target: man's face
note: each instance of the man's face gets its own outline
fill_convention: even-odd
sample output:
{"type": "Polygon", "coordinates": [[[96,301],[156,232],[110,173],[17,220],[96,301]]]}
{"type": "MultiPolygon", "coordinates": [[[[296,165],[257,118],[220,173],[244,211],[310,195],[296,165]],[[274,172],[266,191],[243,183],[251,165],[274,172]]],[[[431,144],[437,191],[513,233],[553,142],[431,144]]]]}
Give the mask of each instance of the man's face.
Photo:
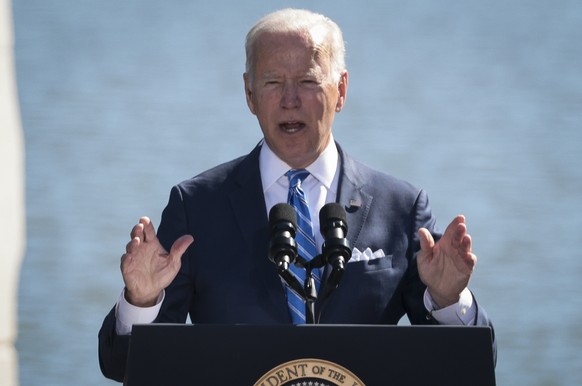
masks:
{"type": "Polygon", "coordinates": [[[257,117],[267,143],[277,156],[294,168],[304,168],[313,162],[323,151],[329,142],[334,115],[341,110],[345,101],[347,86],[347,71],[341,75],[338,82],[334,82],[331,75],[329,53],[314,48],[310,36],[305,34],[264,33],[255,46],[253,76],[245,75],[245,88],[248,106],[257,117]]]}

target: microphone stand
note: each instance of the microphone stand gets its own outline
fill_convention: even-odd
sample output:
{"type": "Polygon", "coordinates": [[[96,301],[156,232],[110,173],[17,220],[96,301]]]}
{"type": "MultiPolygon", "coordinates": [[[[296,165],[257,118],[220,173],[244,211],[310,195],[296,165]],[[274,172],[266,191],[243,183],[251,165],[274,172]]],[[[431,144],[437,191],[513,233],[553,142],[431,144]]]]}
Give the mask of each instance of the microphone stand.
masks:
{"type": "Polygon", "coordinates": [[[302,286],[296,278],[289,270],[289,264],[287,261],[277,264],[279,276],[283,279],[296,294],[304,300],[305,304],[305,312],[306,324],[316,324],[315,313],[315,303],[317,299],[317,289],[315,284],[315,280],[312,275],[313,268],[318,268],[324,265],[321,260],[321,255],[319,255],[311,261],[307,261],[300,256],[297,256],[297,259],[294,264],[300,268],[305,269],[306,276],[302,286]]]}
{"type": "Polygon", "coordinates": [[[315,285],[315,281],[311,274],[312,270],[311,264],[305,267],[306,271],[306,277],[304,285],[305,295],[305,303],[306,311],[305,309],[306,319],[306,324],[315,324],[315,303],[317,299],[317,290],[315,285]]]}
{"type": "Polygon", "coordinates": [[[298,280],[293,275],[289,270],[289,264],[277,264],[278,271],[277,269],[278,274],[298,296],[305,300],[307,296],[305,288],[301,286],[298,280]]]}
{"type": "Polygon", "coordinates": [[[303,259],[299,259],[300,264],[306,271],[306,277],[304,285],[305,294],[306,294],[305,302],[306,310],[306,324],[318,324],[315,318],[315,303],[318,296],[314,277],[313,279],[312,273],[313,269],[317,269],[325,266],[326,262],[323,255],[321,253],[308,262],[303,259]]]}
{"type": "MultiPolygon", "coordinates": [[[[277,264],[278,272],[279,276],[284,280],[295,293],[305,301],[305,308],[306,324],[318,324],[315,317],[315,306],[318,296],[315,280],[312,275],[313,270],[320,268],[326,265],[327,257],[321,254],[310,261],[307,261],[298,255],[295,264],[300,268],[305,269],[306,277],[302,286],[295,276],[289,270],[290,265],[288,261],[282,261],[277,264]]],[[[333,269],[329,279],[325,284],[321,283],[323,298],[324,299],[336,288],[343,274],[343,264],[338,268],[331,268],[333,269]]]]}

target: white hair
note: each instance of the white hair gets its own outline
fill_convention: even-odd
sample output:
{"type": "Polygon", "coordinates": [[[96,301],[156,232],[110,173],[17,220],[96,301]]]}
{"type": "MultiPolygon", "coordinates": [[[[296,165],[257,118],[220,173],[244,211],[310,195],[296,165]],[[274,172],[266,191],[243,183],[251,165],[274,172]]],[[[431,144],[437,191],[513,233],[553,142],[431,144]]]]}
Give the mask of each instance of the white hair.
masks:
{"type": "Polygon", "coordinates": [[[309,34],[314,44],[323,46],[328,53],[329,51],[331,67],[331,76],[334,82],[339,81],[340,76],[346,70],[345,59],[345,46],[341,30],[337,24],[326,16],[308,10],[288,8],[274,12],[263,17],[251,28],[246,37],[246,72],[252,79],[255,62],[255,50],[256,44],[260,36],[265,33],[305,32],[309,34]]]}

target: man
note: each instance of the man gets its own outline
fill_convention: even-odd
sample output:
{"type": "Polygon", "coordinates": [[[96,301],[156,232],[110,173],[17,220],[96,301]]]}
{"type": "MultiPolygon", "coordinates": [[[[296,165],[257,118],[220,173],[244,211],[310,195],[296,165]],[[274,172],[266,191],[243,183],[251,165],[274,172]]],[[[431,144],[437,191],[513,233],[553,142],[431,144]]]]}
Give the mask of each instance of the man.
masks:
{"type": "MultiPolygon", "coordinates": [[[[321,246],[323,239],[319,231],[318,212],[326,203],[337,202],[347,209],[348,238],[354,250],[339,287],[327,299],[317,299],[314,318],[322,323],[375,324],[396,324],[405,313],[413,324],[441,323],[446,324],[489,325],[488,319],[467,288],[476,261],[463,215],[455,217],[441,236],[436,230],[426,193],[405,182],[367,167],[350,158],[333,140],[332,126],[335,115],[345,106],[349,73],[345,70],[343,37],[338,26],[326,17],[306,11],[288,9],[265,16],[248,32],[246,46],[247,60],[244,84],[248,107],[257,118],[265,139],[249,154],[207,171],[174,187],[157,233],[148,217],[141,218],[131,231],[131,239],[120,262],[125,288],[117,304],[106,317],[99,335],[100,366],[105,375],[119,381],[123,378],[129,335],[133,323],[167,322],[184,323],[188,314],[193,323],[227,323],[270,324],[297,323],[294,307],[288,304],[288,293],[267,256],[269,240],[268,212],[276,203],[287,202],[290,186],[288,171],[306,169],[309,173],[298,186],[306,198],[316,246],[321,246]]],[[[326,266],[318,279],[324,281],[330,271],[326,266]]]]}

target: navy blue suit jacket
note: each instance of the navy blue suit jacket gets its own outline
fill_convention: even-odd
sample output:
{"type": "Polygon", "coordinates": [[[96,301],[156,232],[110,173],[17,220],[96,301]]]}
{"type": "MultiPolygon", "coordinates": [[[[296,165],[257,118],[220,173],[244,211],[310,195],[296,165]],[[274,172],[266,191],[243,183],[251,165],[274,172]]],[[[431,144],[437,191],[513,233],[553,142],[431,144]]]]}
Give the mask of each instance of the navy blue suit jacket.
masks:
{"type": "MultiPolygon", "coordinates": [[[[185,234],[193,234],[194,242],[183,257],[180,272],[169,287],[156,322],[184,323],[188,313],[193,323],[291,324],[284,288],[274,265],[267,257],[269,241],[268,219],[259,170],[259,146],[248,155],[216,167],[174,187],[158,230],[158,236],[167,251],[177,238],[185,234]]],[[[327,299],[319,299],[316,304],[316,318],[321,323],[362,324],[396,324],[406,314],[412,324],[433,324],[423,303],[424,285],[419,278],[415,256],[419,248],[418,229],[425,226],[437,239],[441,236],[436,229],[426,193],[408,183],[372,169],[352,159],[338,147],[341,163],[337,202],[346,208],[349,229],[347,237],[351,246],[363,251],[369,247],[373,252],[381,248],[387,256],[374,260],[348,263],[340,285],[327,299]]],[[[101,369],[106,376],[116,379],[123,377],[128,338],[115,335],[115,315],[113,309],[105,320],[99,336],[101,369]]],[[[478,309],[477,325],[488,325],[489,321],[482,309],[478,309]]],[[[330,272],[325,269],[322,283],[330,272]]]]}

